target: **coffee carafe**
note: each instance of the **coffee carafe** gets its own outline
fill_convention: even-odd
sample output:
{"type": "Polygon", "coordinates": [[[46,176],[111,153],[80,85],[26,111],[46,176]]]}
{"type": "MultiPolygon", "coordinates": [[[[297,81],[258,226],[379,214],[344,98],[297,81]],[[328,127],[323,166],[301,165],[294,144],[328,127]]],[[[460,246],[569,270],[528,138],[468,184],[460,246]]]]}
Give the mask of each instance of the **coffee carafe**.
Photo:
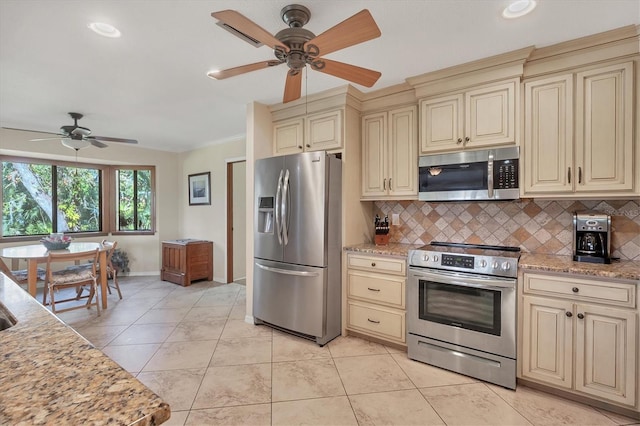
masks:
{"type": "Polygon", "coordinates": [[[610,264],[611,217],[609,215],[588,211],[583,211],[579,212],[574,212],[573,225],[574,223],[573,246],[573,260],[582,262],[601,263],[610,264]]]}

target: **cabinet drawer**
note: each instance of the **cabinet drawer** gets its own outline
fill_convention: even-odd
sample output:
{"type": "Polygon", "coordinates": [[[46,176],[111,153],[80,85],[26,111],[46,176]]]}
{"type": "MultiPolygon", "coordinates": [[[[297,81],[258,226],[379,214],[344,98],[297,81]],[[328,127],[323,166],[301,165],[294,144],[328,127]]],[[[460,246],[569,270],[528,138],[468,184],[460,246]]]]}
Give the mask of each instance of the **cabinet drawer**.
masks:
{"type": "Polygon", "coordinates": [[[567,278],[569,277],[524,273],[524,293],[535,294],[568,298],[578,301],[587,301],[611,305],[621,306],[633,308],[636,306],[636,285],[587,279],[567,278]]]}
{"type": "Polygon", "coordinates": [[[394,307],[404,308],[405,304],[405,279],[402,277],[384,276],[355,271],[348,271],[348,297],[353,298],[357,298],[376,303],[381,303],[390,305],[394,307]]]}
{"type": "Polygon", "coordinates": [[[348,257],[348,268],[374,272],[392,274],[406,276],[406,260],[387,257],[366,256],[349,254],[348,257]]]}
{"type": "Polygon", "coordinates": [[[392,339],[398,341],[405,342],[405,313],[401,311],[397,311],[390,309],[386,309],[356,302],[348,301],[348,327],[378,336],[392,339]]]}

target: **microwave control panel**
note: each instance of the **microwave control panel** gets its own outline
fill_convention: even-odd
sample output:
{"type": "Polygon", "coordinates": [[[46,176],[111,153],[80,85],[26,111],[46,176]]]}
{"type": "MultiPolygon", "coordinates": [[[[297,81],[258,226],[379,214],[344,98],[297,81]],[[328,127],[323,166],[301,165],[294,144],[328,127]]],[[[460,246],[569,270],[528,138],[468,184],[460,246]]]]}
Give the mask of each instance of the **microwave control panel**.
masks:
{"type": "Polygon", "coordinates": [[[494,189],[505,189],[518,188],[518,160],[506,159],[508,160],[500,160],[494,161],[494,189]]]}

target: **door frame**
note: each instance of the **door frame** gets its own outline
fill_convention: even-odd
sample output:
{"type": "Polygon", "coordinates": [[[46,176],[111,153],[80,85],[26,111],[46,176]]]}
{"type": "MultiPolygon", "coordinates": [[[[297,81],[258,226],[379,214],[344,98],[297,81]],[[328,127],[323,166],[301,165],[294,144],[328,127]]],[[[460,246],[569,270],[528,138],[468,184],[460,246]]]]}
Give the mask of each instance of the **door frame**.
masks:
{"type": "Polygon", "coordinates": [[[226,248],[227,260],[226,264],[227,276],[226,282],[229,283],[233,282],[233,266],[234,262],[233,251],[234,247],[233,242],[233,181],[233,164],[235,163],[246,162],[246,157],[236,157],[234,158],[226,159],[226,180],[227,184],[226,187],[227,197],[226,201],[227,205],[226,214],[226,248]]]}

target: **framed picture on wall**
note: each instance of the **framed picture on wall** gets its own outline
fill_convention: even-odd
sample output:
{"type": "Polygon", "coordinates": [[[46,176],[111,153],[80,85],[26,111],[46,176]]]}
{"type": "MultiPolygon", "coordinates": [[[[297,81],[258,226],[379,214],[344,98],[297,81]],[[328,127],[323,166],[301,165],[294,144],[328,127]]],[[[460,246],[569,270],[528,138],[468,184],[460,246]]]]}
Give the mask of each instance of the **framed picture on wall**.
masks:
{"type": "Polygon", "coordinates": [[[188,175],[189,205],[211,205],[210,192],[210,172],[203,172],[205,173],[192,174],[188,175]]]}

